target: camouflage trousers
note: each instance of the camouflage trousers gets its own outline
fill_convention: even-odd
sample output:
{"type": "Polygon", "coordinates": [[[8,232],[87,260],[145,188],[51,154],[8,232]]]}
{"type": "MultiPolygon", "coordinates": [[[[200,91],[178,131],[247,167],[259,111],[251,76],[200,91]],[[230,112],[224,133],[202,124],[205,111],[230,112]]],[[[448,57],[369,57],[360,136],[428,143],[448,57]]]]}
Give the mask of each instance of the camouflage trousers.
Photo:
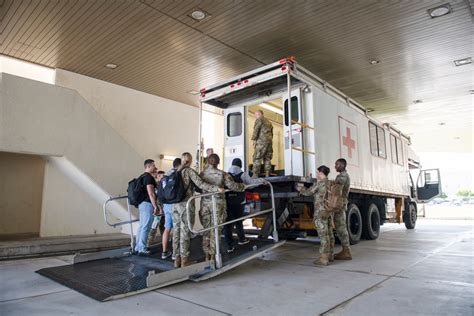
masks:
{"type": "Polygon", "coordinates": [[[273,156],[273,152],[272,143],[257,143],[254,149],[253,160],[253,174],[259,175],[261,170],[261,166],[263,162],[264,165],[264,169],[265,173],[269,173],[271,170],[271,161],[273,156]]]}
{"type": "MultiPolygon", "coordinates": [[[[173,210],[172,214],[173,224],[173,253],[178,256],[185,257],[189,257],[190,253],[190,245],[191,233],[188,226],[187,216],[186,209],[186,202],[179,203],[173,204],[173,210]]],[[[192,202],[190,206],[190,211],[191,225],[194,225],[195,213],[194,205],[192,202]]]]}
{"type": "Polygon", "coordinates": [[[347,229],[346,220],[346,214],[347,206],[345,206],[342,210],[334,212],[333,216],[334,222],[334,223],[339,240],[340,238],[341,244],[342,246],[347,247],[350,245],[349,241],[349,237],[347,229]]]}
{"type": "Polygon", "coordinates": [[[334,248],[335,242],[335,238],[333,232],[332,221],[332,217],[324,214],[319,214],[315,212],[314,220],[318,235],[320,239],[320,246],[319,251],[322,255],[322,253],[332,253],[334,248]]]}
{"type": "MultiPolygon", "coordinates": [[[[214,225],[213,217],[212,212],[212,202],[203,200],[201,203],[201,208],[199,214],[200,220],[203,228],[208,228],[214,225]]],[[[204,252],[211,255],[215,255],[216,251],[215,230],[211,228],[211,230],[204,232],[203,235],[202,247],[204,252]]],[[[216,201],[217,212],[217,216],[218,224],[225,222],[227,216],[226,209],[226,204],[225,200],[223,201],[216,201]]],[[[222,231],[222,227],[218,227],[219,241],[222,231]]]]}

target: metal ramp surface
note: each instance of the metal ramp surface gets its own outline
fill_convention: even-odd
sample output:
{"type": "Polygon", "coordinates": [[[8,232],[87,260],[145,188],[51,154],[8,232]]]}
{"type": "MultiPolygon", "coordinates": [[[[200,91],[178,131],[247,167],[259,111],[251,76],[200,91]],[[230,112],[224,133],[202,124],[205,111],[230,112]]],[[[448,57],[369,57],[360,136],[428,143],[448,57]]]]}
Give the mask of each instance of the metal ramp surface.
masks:
{"type": "Polygon", "coordinates": [[[123,255],[129,249],[121,249],[92,254],[80,255],[75,258],[75,264],[41,269],[36,272],[74,290],[99,301],[106,301],[137,294],[188,280],[199,281],[205,280],[216,276],[261,255],[267,251],[282,245],[284,241],[279,242],[269,239],[251,239],[248,244],[238,246],[232,254],[222,251],[223,266],[216,270],[210,263],[204,261],[204,254],[201,246],[203,237],[197,236],[191,240],[191,260],[196,263],[180,269],[174,269],[171,259],[161,260],[161,244],[152,248],[153,255],[146,257],[123,255]]]}

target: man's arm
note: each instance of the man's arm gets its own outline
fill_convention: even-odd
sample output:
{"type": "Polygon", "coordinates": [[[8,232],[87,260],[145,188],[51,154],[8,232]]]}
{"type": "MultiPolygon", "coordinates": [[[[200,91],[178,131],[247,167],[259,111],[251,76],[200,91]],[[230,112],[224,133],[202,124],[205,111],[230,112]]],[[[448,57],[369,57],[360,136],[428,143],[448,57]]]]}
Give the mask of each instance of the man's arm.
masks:
{"type": "Polygon", "coordinates": [[[264,179],[260,178],[251,178],[249,174],[247,172],[243,172],[241,176],[241,178],[244,184],[247,185],[255,184],[259,184],[264,182],[264,179]]]}
{"type": "Polygon", "coordinates": [[[202,179],[197,173],[194,169],[187,168],[187,172],[190,179],[198,188],[207,192],[215,192],[219,191],[221,192],[225,190],[215,185],[210,184],[202,180],[202,179]]]}
{"type": "Polygon", "coordinates": [[[147,184],[146,189],[147,187],[147,191],[150,201],[154,208],[154,210],[153,214],[156,215],[160,213],[161,213],[160,209],[158,208],[156,195],[155,194],[155,187],[151,184],[147,184]]]}
{"type": "Polygon", "coordinates": [[[255,122],[254,127],[254,129],[251,140],[255,142],[256,141],[258,140],[262,124],[262,121],[257,119],[255,122]]]}
{"type": "Polygon", "coordinates": [[[227,188],[233,191],[239,192],[243,192],[245,189],[245,185],[242,183],[236,183],[229,174],[225,173],[224,176],[224,183],[227,188]]]}

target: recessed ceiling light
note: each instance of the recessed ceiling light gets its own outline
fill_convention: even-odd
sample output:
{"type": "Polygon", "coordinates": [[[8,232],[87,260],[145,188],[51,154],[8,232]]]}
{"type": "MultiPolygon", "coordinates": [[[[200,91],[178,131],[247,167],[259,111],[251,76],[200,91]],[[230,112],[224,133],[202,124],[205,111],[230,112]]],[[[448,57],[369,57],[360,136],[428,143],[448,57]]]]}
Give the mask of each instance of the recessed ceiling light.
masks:
{"type": "Polygon", "coordinates": [[[193,95],[197,95],[201,92],[195,90],[191,90],[186,93],[188,93],[193,95]]]}
{"type": "Polygon", "coordinates": [[[198,21],[202,21],[211,16],[209,14],[203,10],[199,9],[194,9],[190,14],[189,16],[195,20],[198,21]]]}
{"type": "Polygon", "coordinates": [[[424,102],[420,99],[417,99],[413,101],[414,104],[418,104],[424,102]]]}
{"type": "Polygon", "coordinates": [[[460,66],[470,64],[472,63],[472,58],[470,57],[465,58],[459,59],[454,61],[454,63],[456,66],[460,66]]]}
{"type": "Polygon", "coordinates": [[[366,111],[369,112],[373,112],[376,111],[372,108],[367,108],[366,111]]]}
{"type": "Polygon", "coordinates": [[[371,59],[370,61],[369,59],[369,62],[371,65],[375,65],[380,63],[380,60],[375,59],[371,59]]]}
{"type": "Polygon", "coordinates": [[[442,122],[439,123],[440,126],[443,126],[447,123],[442,122]]]}
{"type": "Polygon", "coordinates": [[[114,69],[118,67],[118,65],[111,63],[109,63],[104,66],[110,69],[114,69]]]}
{"type": "Polygon", "coordinates": [[[427,11],[431,18],[435,18],[443,16],[452,12],[452,11],[451,7],[449,3],[445,3],[445,4],[429,9],[427,11]]]}

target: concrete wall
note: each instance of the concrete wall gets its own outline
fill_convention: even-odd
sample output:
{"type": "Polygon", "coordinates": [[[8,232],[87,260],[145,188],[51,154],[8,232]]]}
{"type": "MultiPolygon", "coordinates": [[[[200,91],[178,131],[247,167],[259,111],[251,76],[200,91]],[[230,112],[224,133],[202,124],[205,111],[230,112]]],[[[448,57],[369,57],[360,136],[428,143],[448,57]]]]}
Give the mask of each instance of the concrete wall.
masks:
{"type": "MultiPolygon", "coordinates": [[[[126,182],[142,171],[143,158],[112,129],[76,91],[10,75],[4,73],[1,78],[0,93],[0,150],[21,153],[28,153],[54,157],[65,157],[60,165],[71,180],[98,203],[102,204],[108,196],[123,195],[126,191],[126,182]]],[[[115,216],[124,220],[128,217],[126,210],[118,205],[114,205],[112,211],[115,216]]],[[[74,224],[84,215],[69,211],[67,221],[74,224]]],[[[45,214],[51,210],[54,214],[57,205],[50,207],[46,201],[43,205],[43,215],[49,219],[54,218],[45,214]]],[[[56,198],[61,201],[69,201],[71,196],[59,190],[56,198]]],[[[58,235],[57,231],[41,232],[46,235],[58,235]]],[[[54,225],[46,225],[43,220],[43,227],[58,227],[54,225]]],[[[97,208],[97,214],[101,213],[101,208],[97,208]]],[[[86,204],[91,205],[90,201],[86,204]]]]}
{"type": "Polygon", "coordinates": [[[94,199],[90,195],[77,185],[60,170],[55,162],[51,161],[46,164],[43,191],[41,227],[40,234],[41,237],[74,235],[97,234],[120,232],[120,230],[112,228],[106,225],[103,218],[102,205],[94,199]]]}
{"type": "Polygon", "coordinates": [[[38,235],[40,230],[40,223],[42,199],[42,194],[45,162],[40,156],[28,155],[0,152],[0,239],[9,235],[38,235]]]}

